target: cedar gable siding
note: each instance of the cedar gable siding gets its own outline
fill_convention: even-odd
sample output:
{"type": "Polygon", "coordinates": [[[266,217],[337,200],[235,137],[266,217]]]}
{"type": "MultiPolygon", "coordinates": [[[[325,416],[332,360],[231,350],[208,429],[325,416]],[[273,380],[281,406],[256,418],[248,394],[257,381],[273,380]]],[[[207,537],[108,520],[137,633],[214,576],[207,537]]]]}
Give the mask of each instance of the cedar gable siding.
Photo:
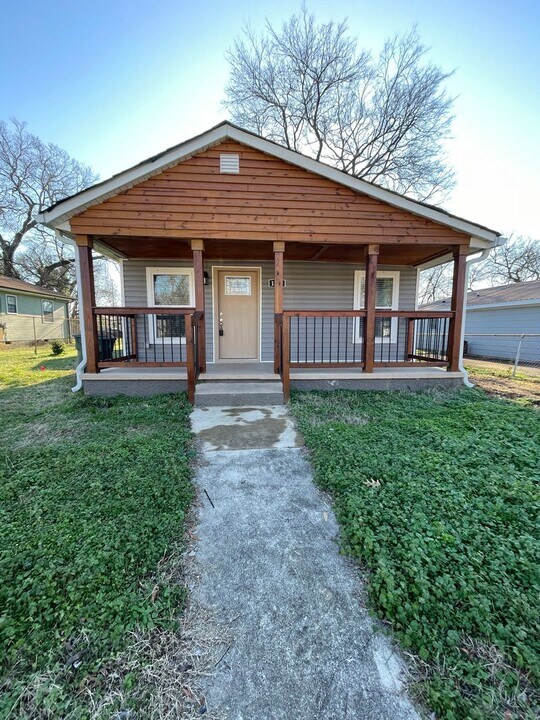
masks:
{"type": "Polygon", "coordinates": [[[194,238],[232,240],[273,240],[308,243],[415,243],[440,246],[470,243],[467,235],[364,195],[276,158],[232,141],[225,141],[71,218],[71,231],[82,235],[168,238],[187,239],[194,238]],[[240,171],[237,175],[220,173],[219,160],[221,152],[240,154],[240,171]]]}

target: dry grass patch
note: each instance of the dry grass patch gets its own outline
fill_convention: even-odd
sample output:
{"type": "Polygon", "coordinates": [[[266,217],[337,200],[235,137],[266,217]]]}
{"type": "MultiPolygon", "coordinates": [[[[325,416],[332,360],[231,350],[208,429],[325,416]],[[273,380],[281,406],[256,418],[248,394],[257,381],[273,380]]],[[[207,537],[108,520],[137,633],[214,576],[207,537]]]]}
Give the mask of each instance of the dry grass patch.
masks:
{"type": "Polygon", "coordinates": [[[534,406],[540,406],[540,368],[528,367],[519,367],[514,378],[512,374],[512,366],[505,363],[466,359],[463,364],[468,371],[471,381],[490,394],[499,397],[519,401],[534,406]]]}

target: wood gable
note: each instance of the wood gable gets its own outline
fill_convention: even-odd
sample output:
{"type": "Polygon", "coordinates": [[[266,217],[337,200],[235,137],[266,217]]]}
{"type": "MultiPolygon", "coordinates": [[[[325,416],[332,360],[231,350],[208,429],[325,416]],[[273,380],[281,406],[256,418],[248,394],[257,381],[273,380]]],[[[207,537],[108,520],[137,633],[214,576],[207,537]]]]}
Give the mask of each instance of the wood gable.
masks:
{"type": "Polygon", "coordinates": [[[113,247],[131,257],[147,256],[148,251],[158,257],[182,257],[182,245],[188,250],[187,240],[197,238],[215,242],[215,253],[222,253],[232,242],[249,241],[312,244],[312,248],[297,247],[298,260],[312,258],[321,244],[332,246],[322,259],[331,260],[338,251],[344,260],[358,244],[375,243],[386,246],[408,245],[411,260],[443,252],[451,246],[469,244],[469,236],[446,226],[393,206],[258,150],[231,140],[226,140],[72,217],[70,223],[72,232],[101,238],[113,247]],[[222,153],[239,154],[239,174],[220,173],[220,157],[222,153]]]}

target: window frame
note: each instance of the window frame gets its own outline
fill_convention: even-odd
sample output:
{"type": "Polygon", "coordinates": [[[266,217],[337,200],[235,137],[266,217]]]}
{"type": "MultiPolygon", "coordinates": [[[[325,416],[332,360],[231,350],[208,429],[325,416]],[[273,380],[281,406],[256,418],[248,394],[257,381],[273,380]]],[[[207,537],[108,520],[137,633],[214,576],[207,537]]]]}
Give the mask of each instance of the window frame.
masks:
{"type": "MultiPolygon", "coordinates": [[[[378,270],[376,275],[377,279],[384,278],[393,278],[392,297],[392,302],[390,307],[386,306],[376,306],[376,310],[399,310],[400,271],[378,270]]],[[[353,310],[364,310],[364,297],[359,297],[363,279],[365,283],[365,270],[356,270],[354,276],[354,289],[353,310]]],[[[390,335],[389,342],[393,344],[397,343],[397,331],[398,327],[397,318],[391,318],[390,335]]],[[[363,335],[360,331],[361,323],[356,321],[354,332],[354,343],[359,344],[363,343],[363,335]]],[[[375,343],[379,344],[389,340],[381,336],[375,336],[375,343]]]]}
{"type": "Polygon", "coordinates": [[[252,297],[252,287],[251,276],[246,273],[234,273],[236,274],[225,275],[225,279],[224,294],[229,297],[252,297]],[[249,292],[245,293],[229,292],[227,289],[227,280],[231,280],[238,279],[247,279],[249,286],[249,292]]]}
{"type": "Polygon", "coordinates": [[[41,308],[42,322],[46,324],[50,324],[54,323],[54,301],[49,299],[42,298],[41,303],[41,308]],[[50,303],[51,305],[50,319],[46,319],[46,315],[44,309],[44,303],[50,303]]]}
{"type": "MultiPolygon", "coordinates": [[[[178,307],[176,308],[194,307],[194,268],[186,267],[146,267],[147,301],[148,307],[155,308],[178,307]],[[155,304],[154,285],[154,275],[187,275],[189,278],[189,303],[185,305],[176,305],[155,304]]],[[[157,314],[154,314],[148,318],[149,340],[153,343],[162,343],[185,344],[186,340],[185,337],[181,338],[166,336],[158,338],[157,331],[157,314]]]]}
{"type": "Polygon", "coordinates": [[[19,314],[18,311],[18,300],[17,295],[5,293],[6,309],[6,314],[16,315],[19,314]],[[9,307],[9,298],[13,298],[15,302],[14,301],[15,307],[15,311],[10,310],[9,307]]]}

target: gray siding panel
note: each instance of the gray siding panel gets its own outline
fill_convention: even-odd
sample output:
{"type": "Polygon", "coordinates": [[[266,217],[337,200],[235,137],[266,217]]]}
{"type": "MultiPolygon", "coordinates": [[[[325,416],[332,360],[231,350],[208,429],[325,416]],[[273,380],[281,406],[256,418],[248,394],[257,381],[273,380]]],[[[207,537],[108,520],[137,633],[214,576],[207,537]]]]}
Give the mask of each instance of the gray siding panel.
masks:
{"type": "MultiPolygon", "coordinates": [[[[326,310],[353,309],[354,281],[354,270],[364,270],[363,263],[349,264],[314,262],[284,262],[284,277],[288,285],[284,290],[284,308],[289,310],[300,309],[315,309],[326,310]]],[[[212,267],[240,267],[261,268],[262,274],[261,294],[262,304],[261,360],[267,362],[273,361],[273,289],[268,286],[268,281],[273,278],[273,262],[229,262],[210,261],[205,263],[205,269],[211,279],[205,290],[207,345],[207,360],[213,363],[213,302],[214,289],[212,267]]],[[[191,265],[184,261],[128,260],[123,263],[125,305],[147,306],[146,267],[187,267],[191,265]]],[[[380,266],[380,270],[400,271],[399,296],[399,309],[415,309],[417,272],[415,268],[402,266],[380,266]]],[[[344,352],[347,334],[350,338],[349,345],[352,353],[352,321],[349,321],[348,333],[340,334],[340,346],[344,352]]],[[[356,360],[361,356],[357,345],[356,360]]],[[[325,330],[325,336],[330,331],[328,326],[325,330]]],[[[338,332],[336,324],[332,332],[338,332]]],[[[333,335],[334,343],[337,336],[333,335]]]]}
{"type": "MultiPolygon", "coordinates": [[[[185,262],[158,260],[124,260],[123,265],[123,282],[125,306],[131,306],[144,307],[148,306],[147,296],[146,273],[147,267],[192,267],[191,263],[185,262]]],[[[151,342],[148,321],[141,317],[137,321],[138,352],[141,359],[150,362],[158,362],[185,361],[185,346],[164,341],[158,339],[155,343],[151,342]]]]}
{"type": "MultiPolygon", "coordinates": [[[[353,310],[355,271],[364,269],[364,264],[308,263],[285,263],[284,274],[287,285],[284,291],[284,307],[288,310],[353,310]]],[[[320,318],[316,319],[292,318],[291,323],[291,361],[310,362],[359,362],[362,357],[362,344],[354,341],[354,337],[361,337],[363,320],[320,318]]],[[[414,309],[416,300],[416,283],[417,273],[414,268],[398,266],[379,266],[380,271],[399,271],[399,309],[414,309]]],[[[405,324],[401,323],[399,330],[396,325],[397,344],[376,344],[375,360],[395,360],[397,350],[402,351],[405,343],[405,324]]]]}
{"type": "MultiPolygon", "coordinates": [[[[466,315],[465,338],[468,343],[468,355],[479,356],[507,359],[514,359],[516,352],[520,334],[540,334],[540,303],[539,305],[504,308],[469,308],[466,315]],[[517,337],[493,337],[493,335],[514,335],[517,337]],[[481,337],[485,335],[491,335],[491,337],[481,337]]],[[[540,338],[525,338],[522,344],[520,356],[523,361],[540,362],[540,338]]]]}

